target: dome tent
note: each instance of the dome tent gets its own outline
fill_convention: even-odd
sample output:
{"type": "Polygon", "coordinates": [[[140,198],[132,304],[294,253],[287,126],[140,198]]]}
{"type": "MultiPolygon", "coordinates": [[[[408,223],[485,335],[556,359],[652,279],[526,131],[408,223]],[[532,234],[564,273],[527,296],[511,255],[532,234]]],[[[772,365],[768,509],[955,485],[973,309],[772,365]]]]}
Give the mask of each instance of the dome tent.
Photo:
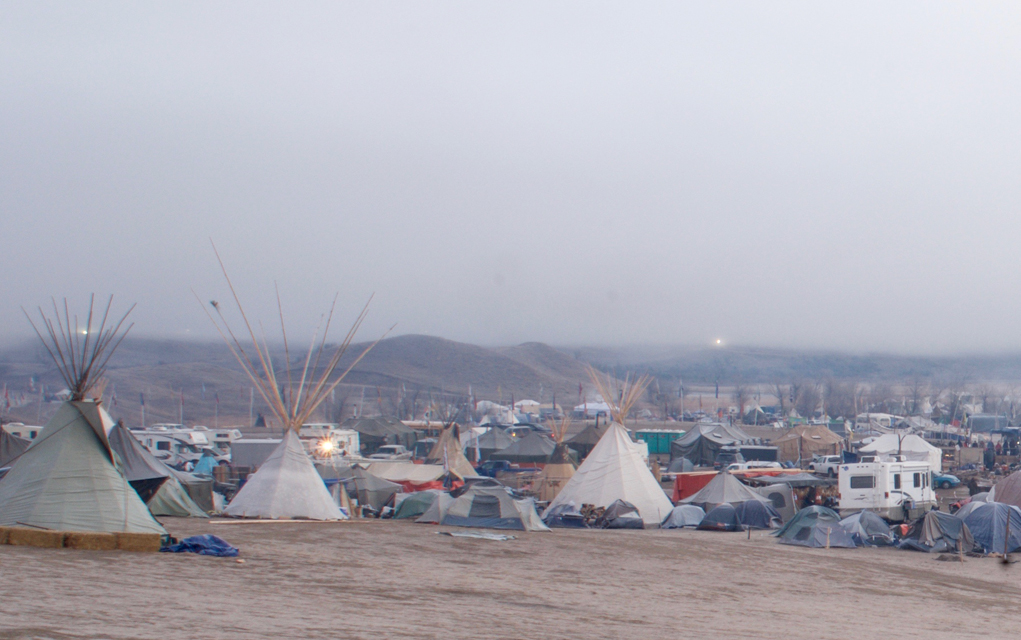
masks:
{"type": "Polygon", "coordinates": [[[512,498],[505,488],[499,487],[473,486],[450,503],[440,521],[440,525],[533,531],[548,531],[549,529],[539,517],[531,499],[519,500],[512,498]]]}
{"type": "Polygon", "coordinates": [[[697,527],[699,523],[703,520],[706,514],[702,508],[695,505],[677,505],[670,513],[665,520],[661,524],[661,528],[670,529],[690,527],[697,527]]]}
{"type": "Polygon", "coordinates": [[[768,498],[756,492],[744,484],[735,476],[725,471],[721,471],[704,487],[696,493],[682,500],[681,503],[697,505],[708,511],[721,504],[730,504],[735,505],[746,501],[771,502],[768,498]]]}

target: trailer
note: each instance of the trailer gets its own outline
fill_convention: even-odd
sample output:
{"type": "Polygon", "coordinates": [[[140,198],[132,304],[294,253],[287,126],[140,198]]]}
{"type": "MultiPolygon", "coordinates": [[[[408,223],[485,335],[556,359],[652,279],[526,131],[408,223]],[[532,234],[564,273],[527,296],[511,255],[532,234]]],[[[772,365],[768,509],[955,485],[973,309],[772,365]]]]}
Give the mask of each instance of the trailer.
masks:
{"type": "Polygon", "coordinates": [[[919,517],[937,505],[937,499],[932,484],[932,469],[929,461],[908,461],[898,455],[882,460],[874,456],[861,456],[858,463],[841,464],[838,471],[838,500],[840,513],[842,517],[867,509],[875,512],[886,520],[893,522],[908,521],[919,517]]]}

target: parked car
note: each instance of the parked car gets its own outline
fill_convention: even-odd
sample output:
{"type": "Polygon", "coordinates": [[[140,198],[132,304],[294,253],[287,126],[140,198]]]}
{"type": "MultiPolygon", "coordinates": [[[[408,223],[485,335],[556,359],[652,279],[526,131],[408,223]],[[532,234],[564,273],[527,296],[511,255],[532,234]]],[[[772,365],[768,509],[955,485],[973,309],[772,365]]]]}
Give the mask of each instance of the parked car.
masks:
{"type": "Polygon", "coordinates": [[[536,467],[522,467],[505,460],[489,460],[478,467],[477,471],[480,476],[487,476],[493,478],[497,477],[497,473],[524,473],[541,471],[536,467]]]}
{"type": "Polygon", "coordinates": [[[943,473],[937,473],[933,472],[932,486],[942,489],[949,489],[957,487],[961,484],[961,480],[955,475],[943,473]]]}
{"type": "Polygon", "coordinates": [[[832,477],[837,476],[839,466],[843,463],[843,457],[839,455],[830,455],[815,459],[810,463],[808,468],[811,472],[832,477]]]}

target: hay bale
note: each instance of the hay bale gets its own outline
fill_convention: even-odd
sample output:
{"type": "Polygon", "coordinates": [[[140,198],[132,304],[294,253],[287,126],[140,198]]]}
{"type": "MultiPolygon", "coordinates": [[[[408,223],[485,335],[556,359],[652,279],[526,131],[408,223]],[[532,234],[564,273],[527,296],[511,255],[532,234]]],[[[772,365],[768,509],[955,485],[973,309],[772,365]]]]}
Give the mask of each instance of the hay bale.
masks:
{"type": "Polygon", "coordinates": [[[0,527],[0,545],[4,544],[8,544],[10,528],[8,527],[0,527]]]}
{"type": "Polygon", "coordinates": [[[117,539],[115,535],[110,533],[86,532],[65,532],[64,545],[67,548],[82,550],[113,550],[117,549],[117,539]]]}
{"type": "Polygon", "coordinates": [[[19,546],[30,546],[44,548],[62,548],[64,545],[65,532],[59,531],[52,531],[16,527],[9,529],[8,544],[19,546]]]}
{"type": "Polygon", "coordinates": [[[162,535],[155,533],[135,533],[120,532],[113,534],[117,541],[116,548],[120,550],[140,552],[158,552],[162,545],[162,535]]]}

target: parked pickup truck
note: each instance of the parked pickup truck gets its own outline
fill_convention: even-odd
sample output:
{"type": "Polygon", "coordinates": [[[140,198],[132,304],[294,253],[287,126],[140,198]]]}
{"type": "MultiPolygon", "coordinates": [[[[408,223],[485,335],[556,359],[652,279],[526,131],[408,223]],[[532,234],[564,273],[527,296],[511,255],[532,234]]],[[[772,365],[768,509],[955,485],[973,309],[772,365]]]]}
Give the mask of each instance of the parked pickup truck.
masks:
{"type": "Polygon", "coordinates": [[[817,474],[826,475],[830,477],[836,477],[838,473],[838,468],[843,462],[843,457],[839,455],[830,455],[816,458],[810,463],[808,469],[812,472],[817,474]]]}
{"type": "Polygon", "coordinates": [[[516,465],[504,460],[491,460],[482,464],[477,470],[479,475],[496,478],[499,473],[522,473],[537,472],[541,470],[536,467],[523,467],[516,465]]]}
{"type": "Polygon", "coordinates": [[[368,458],[372,460],[410,460],[413,454],[402,445],[384,445],[368,458]]]}

